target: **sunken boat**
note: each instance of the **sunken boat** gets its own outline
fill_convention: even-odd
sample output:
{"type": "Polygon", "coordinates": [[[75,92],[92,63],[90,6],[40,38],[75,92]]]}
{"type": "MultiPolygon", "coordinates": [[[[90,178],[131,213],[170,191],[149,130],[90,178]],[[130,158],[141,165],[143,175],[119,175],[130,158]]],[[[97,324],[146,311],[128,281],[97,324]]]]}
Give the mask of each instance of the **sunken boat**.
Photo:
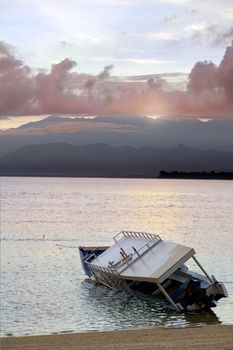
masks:
{"type": "Polygon", "coordinates": [[[208,310],[217,306],[217,302],[222,298],[228,296],[224,283],[217,281],[214,275],[209,275],[197,259],[193,248],[170,241],[161,239],[160,235],[141,232],[122,231],[113,238],[113,245],[108,247],[90,247],[80,246],[79,251],[82,264],[85,273],[91,280],[111,288],[124,291],[130,295],[137,295],[138,291],[156,298],[162,298],[172,308],[178,311],[197,312],[201,310],[208,310]],[[199,268],[201,273],[191,271],[185,264],[191,258],[199,268]]]}

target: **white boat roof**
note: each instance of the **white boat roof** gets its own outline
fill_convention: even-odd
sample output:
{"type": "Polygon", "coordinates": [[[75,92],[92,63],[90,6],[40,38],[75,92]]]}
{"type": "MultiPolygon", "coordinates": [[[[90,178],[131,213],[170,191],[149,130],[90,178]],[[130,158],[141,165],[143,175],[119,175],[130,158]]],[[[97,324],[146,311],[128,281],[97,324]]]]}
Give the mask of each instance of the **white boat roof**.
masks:
{"type": "Polygon", "coordinates": [[[163,281],[173,273],[195,254],[194,249],[190,247],[175,243],[176,242],[162,240],[159,236],[140,232],[122,231],[121,233],[114,237],[114,244],[99,256],[94,259],[89,265],[95,270],[111,274],[116,274],[124,279],[162,283],[163,281]]]}

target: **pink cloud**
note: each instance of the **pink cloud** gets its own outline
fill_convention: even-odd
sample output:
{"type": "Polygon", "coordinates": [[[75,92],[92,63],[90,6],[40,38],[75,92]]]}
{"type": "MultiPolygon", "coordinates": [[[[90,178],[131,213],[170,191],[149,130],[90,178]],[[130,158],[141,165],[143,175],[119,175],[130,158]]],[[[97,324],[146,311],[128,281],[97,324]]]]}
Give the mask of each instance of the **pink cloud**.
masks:
{"type": "Polygon", "coordinates": [[[140,115],[151,114],[183,116],[210,117],[233,116],[233,45],[228,47],[219,66],[207,61],[196,63],[190,73],[186,91],[170,90],[166,90],[167,81],[159,79],[150,79],[146,82],[135,82],[115,81],[110,79],[110,75],[113,65],[106,66],[97,76],[80,74],[73,72],[77,62],[67,58],[57,64],[52,65],[50,71],[35,73],[22,61],[17,59],[11,47],[4,43],[0,43],[0,117],[5,119],[8,115],[55,114],[80,114],[119,115],[140,115]]]}

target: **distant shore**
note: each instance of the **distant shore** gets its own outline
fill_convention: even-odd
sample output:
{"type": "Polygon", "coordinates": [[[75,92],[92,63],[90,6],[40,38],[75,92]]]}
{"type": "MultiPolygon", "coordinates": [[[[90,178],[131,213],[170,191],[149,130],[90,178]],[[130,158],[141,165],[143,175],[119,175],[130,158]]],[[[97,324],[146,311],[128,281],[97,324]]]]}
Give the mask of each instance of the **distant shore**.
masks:
{"type": "Polygon", "coordinates": [[[194,171],[190,172],[176,171],[167,172],[165,171],[161,171],[158,177],[158,178],[165,179],[204,179],[223,180],[233,180],[233,172],[217,172],[213,171],[209,172],[198,172],[194,171]]]}
{"type": "Polygon", "coordinates": [[[170,172],[161,171],[159,175],[136,175],[132,174],[119,176],[118,175],[100,174],[59,174],[53,173],[45,174],[47,173],[39,174],[17,173],[14,174],[10,173],[0,173],[0,177],[28,177],[53,178],[51,177],[60,178],[95,178],[118,179],[170,179],[205,180],[233,180],[233,172],[223,172],[219,173],[205,172],[180,172],[176,171],[170,172]]]}
{"type": "Polygon", "coordinates": [[[120,350],[129,350],[176,349],[192,349],[205,350],[212,349],[233,350],[233,325],[211,325],[202,327],[171,329],[173,328],[159,328],[143,330],[110,331],[108,332],[95,332],[45,335],[37,336],[9,337],[5,337],[1,339],[1,350],[23,350],[27,349],[34,350],[56,350],[60,349],[65,350],[111,350],[115,349],[120,350]]]}

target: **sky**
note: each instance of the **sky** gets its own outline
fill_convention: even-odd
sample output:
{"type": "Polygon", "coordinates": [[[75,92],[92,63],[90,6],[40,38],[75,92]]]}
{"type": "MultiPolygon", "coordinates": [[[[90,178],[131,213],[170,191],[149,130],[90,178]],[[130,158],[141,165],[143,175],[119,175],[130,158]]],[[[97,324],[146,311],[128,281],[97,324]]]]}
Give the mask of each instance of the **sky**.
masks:
{"type": "Polygon", "coordinates": [[[0,129],[19,125],[28,120],[36,120],[42,116],[54,114],[73,115],[105,114],[174,115],[212,118],[233,116],[233,107],[229,103],[229,92],[232,88],[233,72],[230,61],[233,60],[233,0],[71,0],[67,1],[55,0],[14,0],[8,1],[0,0],[1,9],[0,14],[1,39],[0,50],[0,129]],[[205,77],[207,84],[201,81],[201,77],[205,77]],[[202,95],[196,93],[201,89],[202,95]],[[227,46],[229,49],[225,59],[227,46]],[[197,63],[207,61],[201,65],[197,63]],[[229,81],[225,78],[230,75],[229,81]]]}

